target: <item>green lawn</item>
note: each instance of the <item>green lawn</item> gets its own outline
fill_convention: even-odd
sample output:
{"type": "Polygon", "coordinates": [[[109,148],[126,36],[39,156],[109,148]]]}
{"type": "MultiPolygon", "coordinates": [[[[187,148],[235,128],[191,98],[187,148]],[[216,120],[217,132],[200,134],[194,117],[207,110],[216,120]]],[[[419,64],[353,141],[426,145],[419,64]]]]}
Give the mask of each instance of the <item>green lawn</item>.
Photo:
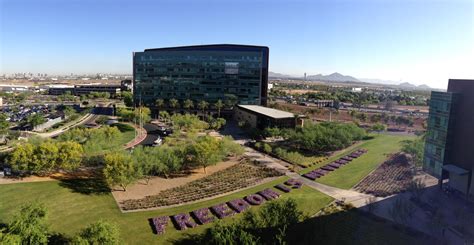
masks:
{"type": "MultiPolygon", "coordinates": [[[[401,142],[408,139],[412,139],[415,137],[409,136],[390,135],[382,134],[373,135],[374,138],[363,142],[348,149],[335,156],[330,158],[327,163],[332,161],[345,154],[359,148],[364,148],[368,150],[368,152],[360,157],[352,161],[348,164],[321,178],[319,178],[315,181],[328,185],[345,189],[349,189],[355,185],[387,159],[388,155],[400,151],[401,147],[401,142]]],[[[309,170],[304,171],[308,172],[309,170]]]]}
{"type": "MultiPolygon", "coordinates": [[[[192,211],[196,209],[213,205],[250,194],[284,181],[288,177],[282,177],[271,182],[259,186],[222,197],[207,201],[171,208],[152,211],[125,213],[120,212],[111,194],[107,192],[100,194],[80,194],[94,187],[95,183],[74,183],[73,186],[57,181],[0,185],[0,223],[7,223],[15,210],[23,203],[37,201],[44,203],[49,211],[48,221],[52,231],[64,233],[71,236],[91,222],[102,219],[114,222],[120,226],[122,238],[127,244],[161,244],[170,243],[184,234],[202,232],[209,224],[185,231],[177,231],[170,222],[164,235],[154,235],[148,223],[148,218],[164,215],[169,215],[192,211]]],[[[282,198],[295,198],[301,210],[308,214],[314,214],[330,202],[332,198],[306,186],[302,188],[282,195],[282,198]]],[[[227,218],[224,222],[231,222],[242,215],[238,215],[231,218],[227,218]]]]}

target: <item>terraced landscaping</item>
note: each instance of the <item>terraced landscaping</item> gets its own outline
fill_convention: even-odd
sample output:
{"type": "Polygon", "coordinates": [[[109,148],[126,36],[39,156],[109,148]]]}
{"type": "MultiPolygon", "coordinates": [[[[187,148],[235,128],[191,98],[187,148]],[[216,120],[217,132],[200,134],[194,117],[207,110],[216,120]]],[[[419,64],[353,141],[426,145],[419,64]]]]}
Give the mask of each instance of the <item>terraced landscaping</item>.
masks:
{"type": "Polygon", "coordinates": [[[414,176],[413,166],[404,154],[397,154],[386,161],[372,173],[355,186],[355,190],[376,196],[383,197],[402,192],[408,189],[414,176]]]}
{"type": "MultiPolygon", "coordinates": [[[[345,189],[350,189],[358,183],[369,174],[394,153],[401,151],[401,141],[413,138],[415,136],[385,135],[379,134],[381,135],[373,135],[373,139],[365,141],[351,149],[355,150],[361,148],[368,149],[367,153],[354,160],[350,163],[334,172],[316,180],[316,181],[327,185],[345,189]]],[[[328,159],[325,163],[329,163],[344,155],[344,152],[328,159]]],[[[312,170],[307,170],[304,172],[308,172],[312,170]]]]}
{"type": "MultiPolygon", "coordinates": [[[[165,235],[154,235],[147,220],[153,217],[183,213],[215,205],[258,192],[266,188],[270,188],[285,181],[288,177],[282,177],[273,181],[254,187],[210,200],[171,208],[140,212],[122,213],[110,193],[104,191],[94,192],[95,187],[101,187],[100,183],[89,182],[85,183],[76,183],[75,186],[81,186],[90,190],[89,194],[80,193],[78,189],[74,189],[60,181],[52,181],[37,183],[10,184],[0,185],[0,223],[8,223],[13,213],[22,203],[36,201],[44,203],[49,211],[48,220],[52,231],[64,233],[70,236],[91,223],[101,219],[115,223],[120,227],[121,237],[125,244],[170,244],[177,239],[191,233],[199,233],[210,227],[212,223],[183,231],[176,230],[170,225],[165,235]]],[[[302,211],[309,215],[313,215],[330,202],[332,198],[306,186],[293,190],[289,193],[285,193],[281,198],[294,198],[302,211]]],[[[222,221],[229,223],[241,218],[242,213],[222,221]]],[[[261,207],[251,207],[256,210],[261,207]]]]}
{"type": "Polygon", "coordinates": [[[255,165],[248,163],[240,163],[223,170],[215,173],[208,176],[191,182],[181,186],[165,190],[156,195],[148,196],[142,199],[131,199],[120,202],[120,205],[123,210],[131,210],[153,208],[178,204],[199,200],[215,196],[240,189],[255,185],[263,181],[264,179],[283,175],[284,174],[272,169],[255,165]]]}

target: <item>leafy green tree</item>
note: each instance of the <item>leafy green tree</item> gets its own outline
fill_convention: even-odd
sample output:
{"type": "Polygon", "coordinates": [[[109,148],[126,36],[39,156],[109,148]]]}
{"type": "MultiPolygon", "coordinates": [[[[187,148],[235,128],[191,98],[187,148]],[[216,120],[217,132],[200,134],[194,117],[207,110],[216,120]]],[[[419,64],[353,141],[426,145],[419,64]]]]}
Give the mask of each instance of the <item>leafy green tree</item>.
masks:
{"type": "Polygon", "coordinates": [[[216,130],[218,130],[226,124],[226,120],[223,118],[218,118],[216,119],[211,119],[209,125],[210,128],[216,130]]]}
{"type": "Polygon", "coordinates": [[[54,142],[50,141],[46,141],[35,147],[34,152],[32,156],[33,167],[32,172],[39,173],[43,174],[48,173],[58,166],[58,155],[59,151],[58,147],[54,142]]]}
{"type": "Polygon", "coordinates": [[[423,138],[417,138],[419,139],[411,140],[406,140],[402,142],[402,151],[406,153],[411,155],[416,166],[421,166],[423,163],[424,151],[425,143],[423,138]]]}
{"type": "Polygon", "coordinates": [[[85,245],[90,245],[100,244],[107,245],[116,245],[121,244],[119,228],[114,224],[101,220],[91,224],[81,231],[78,236],[74,237],[72,244],[85,245]]]}
{"type": "Polygon", "coordinates": [[[192,100],[188,99],[186,100],[185,100],[183,104],[183,108],[187,109],[188,110],[192,109],[194,108],[194,104],[192,100]]]}
{"type": "Polygon", "coordinates": [[[219,99],[214,105],[215,109],[216,108],[218,112],[218,118],[220,118],[221,112],[221,110],[224,106],[224,102],[223,104],[222,100],[219,99]]]}
{"type": "Polygon", "coordinates": [[[0,244],[11,245],[18,245],[22,244],[21,239],[21,237],[17,235],[8,233],[5,229],[0,229],[0,244]]]}
{"type": "Polygon", "coordinates": [[[42,115],[38,114],[31,114],[33,115],[29,115],[26,119],[26,122],[33,128],[46,122],[46,120],[42,115]]]}
{"type": "Polygon", "coordinates": [[[33,145],[29,143],[25,143],[25,144],[18,145],[9,155],[7,159],[7,162],[12,166],[13,170],[18,171],[23,171],[30,170],[32,167],[32,156],[34,151],[34,147],[33,145]]]}
{"type": "Polygon", "coordinates": [[[0,133],[2,134],[6,132],[10,126],[10,122],[6,120],[8,119],[6,118],[8,118],[6,114],[2,113],[0,113],[0,133]]]}
{"type": "Polygon", "coordinates": [[[64,142],[59,142],[57,143],[58,149],[57,157],[58,161],[58,167],[62,169],[71,170],[77,169],[80,165],[82,161],[83,153],[84,153],[83,148],[79,143],[71,141],[66,141],[64,142]]]}
{"type": "Polygon", "coordinates": [[[200,137],[192,147],[193,161],[199,166],[203,167],[205,174],[206,172],[206,167],[214,165],[222,159],[221,151],[219,151],[219,140],[213,137],[209,136],[200,137]]]}
{"type": "Polygon", "coordinates": [[[270,154],[272,152],[272,148],[269,144],[265,143],[263,145],[263,151],[268,154],[270,154]]]}
{"type": "Polygon", "coordinates": [[[226,136],[222,138],[219,143],[220,143],[221,155],[226,156],[238,156],[242,155],[245,151],[245,150],[242,146],[235,142],[231,136],[226,136]]]}
{"type": "Polygon", "coordinates": [[[20,210],[13,217],[11,223],[8,224],[8,229],[9,233],[15,235],[19,236],[21,240],[21,244],[29,244],[33,245],[40,244],[47,244],[48,240],[48,226],[46,225],[46,221],[47,211],[44,205],[37,203],[29,203],[20,207],[20,210]]]}
{"type": "Polygon", "coordinates": [[[378,123],[376,124],[375,124],[371,127],[372,131],[385,131],[386,129],[386,125],[378,123]]]}
{"type": "Polygon", "coordinates": [[[133,94],[131,92],[127,91],[123,91],[122,94],[122,95],[124,102],[125,106],[130,107],[134,106],[133,105],[133,94]]]}
{"type": "Polygon", "coordinates": [[[122,187],[125,192],[127,187],[127,186],[132,183],[136,181],[137,175],[133,162],[130,156],[119,152],[115,152],[109,153],[104,157],[104,163],[105,165],[103,169],[103,173],[107,183],[111,186],[118,185],[122,187]]]}
{"type": "Polygon", "coordinates": [[[157,157],[156,158],[164,165],[157,165],[156,172],[165,176],[165,178],[168,178],[169,174],[175,172],[176,172],[182,169],[184,162],[184,157],[182,153],[178,150],[175,148],[170,147],[166,145],[162,145],[164,146],[158,147],[157,157]]]}
{"type": "Polygon", "coordinates": [[[224,244],[229,245],[253,245],[260,244],[258,238],[250,233],[242,229],[240,225],[232,223],[228,225],[224,225],[220,220],[211,228],[206,230],[202,238],[200,243],[204,244],[215,245],[220,245],[224,244]]]}

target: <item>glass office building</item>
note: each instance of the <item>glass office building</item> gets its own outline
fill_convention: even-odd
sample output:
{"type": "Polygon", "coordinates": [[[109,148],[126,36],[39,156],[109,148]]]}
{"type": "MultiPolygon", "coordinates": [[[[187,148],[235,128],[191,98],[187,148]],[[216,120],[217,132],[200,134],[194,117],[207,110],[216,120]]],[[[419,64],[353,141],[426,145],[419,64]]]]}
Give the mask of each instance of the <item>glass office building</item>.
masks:
{"type": "Polygon", "coordinates": [[[449,141],[453,138],[448,134],[450,133],[449,129],[453,122],[455,113],[453,103],[455,102],[456,94],[445,92],[439,92],[433,91],[431,94],[429,115],[428,120],[428,125],[425,144],[424,166],[424,170],[441,179],[443,165],[446,160],[449,153],[449,148],[451,145],[449,141]]]}
{"type": "Polygon", "coordinates": [[[432,92],[430,103],[430,108],[425,145],[425,153],[423,167],[425,171],[438,178],[441,187],[445,182],[450,187],[468,196],[474,197],[474,128],[474,80],[450,79],[449,82],[447,92],[432,92]]]}
{"type": "Polygon", "coordinates": [[[218,100],[250,105],[266,105],[268,81],[268,65],[269,51],[268,47],[241,45],[218,44],[220,45],[206,45],[151,49],[147,49],[143,52],[134,52],[133,57],[133,92],[135,104],[141,104],[149,106],[153,106],[158,98],[167,101],[175,98],[181,102],[187,99],[193,100],[195,103],[204,100],[210,103],[214,103],[218,100]]]}

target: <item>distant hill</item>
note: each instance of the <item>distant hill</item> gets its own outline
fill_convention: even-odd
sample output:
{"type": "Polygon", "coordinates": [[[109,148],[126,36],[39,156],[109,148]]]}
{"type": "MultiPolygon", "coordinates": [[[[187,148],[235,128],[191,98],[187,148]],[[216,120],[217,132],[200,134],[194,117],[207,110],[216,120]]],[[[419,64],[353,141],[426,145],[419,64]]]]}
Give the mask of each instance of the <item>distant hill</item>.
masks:
{"type": "Polygon", "coordinates": [[[354,77],[343,75],[339,73],[336,72],[329,75],[321,75],[323,74],[311,75],[307,76],[307,80],[319,81],[323,81],[342,82],[362,82],[354,77]]]}
{"type": "MultiPolygon", "coordinates": [[[[419,90],[432,90],[434,89],[425,84],[419,85],[418,86],[414,84],[407,82],[400,83],[395,81],[381,79],[377,79],[363,78],[359,79],[352,76],[346,75],[341,74],[337,72],[327,75],[320,74],[312,75],[307,75],[306,80],[309,81],[335,82],[364,83],[388,85],[388,86],[402,88],[400,89],[419,90]]],[[[304,78],[301,76],[295,76],[279,73],[269,71],[269,77],[275,79],[296,79],[301,80],[304,78]]]]}
{"type": "Polygon", "coordinates": [[[271,78],[297,78],[290,75],[279,73],[269,71],[268,77],[269,76],[271,78]]]}

